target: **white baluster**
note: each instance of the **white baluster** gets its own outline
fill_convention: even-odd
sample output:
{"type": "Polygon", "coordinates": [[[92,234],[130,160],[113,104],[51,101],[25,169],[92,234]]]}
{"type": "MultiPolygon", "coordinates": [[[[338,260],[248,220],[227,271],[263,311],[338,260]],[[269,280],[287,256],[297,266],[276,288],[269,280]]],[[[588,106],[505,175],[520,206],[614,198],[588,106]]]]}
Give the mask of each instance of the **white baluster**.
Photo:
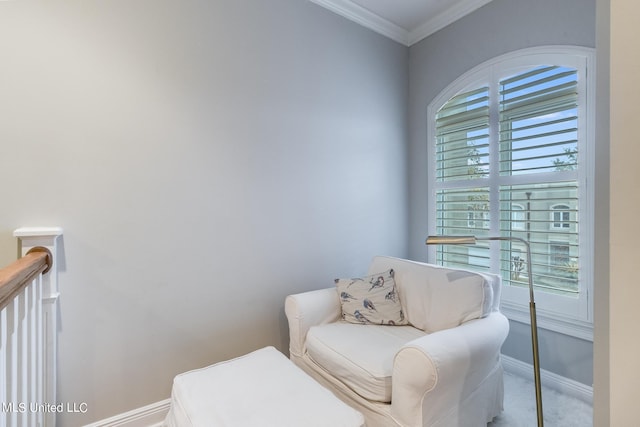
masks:
{"type": "MultiPolygon", "coordinates": [[[[35,299],[36,303],[35,316],[37,320],[29,333],[33,335],[34,349],[35,359],[31,359],[34,364],[36,390],[23,395],[27,406],[25,413],[29,413],[28,425],[48,427],[55,427],[56,412],[45,412],[39,411],[35,413],[29,412],[29,404],[33,403],[38,405],[47,404],[53,405],[57,404],[56,395],[57,315],[57,300],[59,296],[57,282],[57,241],[63,229],[57,228],[22,228],[14,231],[14,236],[19,238],[22,256],[26,254],[29,250],[37,246],[45,247],[51,252],[53,260],[51,270],[46,274],[39,276],[34,287],[37,295],[35,299]]],[[[26,374],[22,378],[27,381],[26,374]]]]}

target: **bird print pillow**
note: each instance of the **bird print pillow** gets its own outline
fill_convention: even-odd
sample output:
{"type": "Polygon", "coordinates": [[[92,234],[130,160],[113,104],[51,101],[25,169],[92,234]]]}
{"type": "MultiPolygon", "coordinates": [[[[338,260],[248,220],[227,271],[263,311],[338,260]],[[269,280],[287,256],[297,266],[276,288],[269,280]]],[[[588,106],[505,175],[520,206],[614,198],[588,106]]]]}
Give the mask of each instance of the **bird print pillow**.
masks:
{"type": "Polygon", "coordinates": [[[342,319],[351,323],[387,325],[407,325],[408,323],[404,315],[398,294],[398,290],[394,278],[394,269],[362,278],[344,279],[335,280],[342,307],[342,319]]]}

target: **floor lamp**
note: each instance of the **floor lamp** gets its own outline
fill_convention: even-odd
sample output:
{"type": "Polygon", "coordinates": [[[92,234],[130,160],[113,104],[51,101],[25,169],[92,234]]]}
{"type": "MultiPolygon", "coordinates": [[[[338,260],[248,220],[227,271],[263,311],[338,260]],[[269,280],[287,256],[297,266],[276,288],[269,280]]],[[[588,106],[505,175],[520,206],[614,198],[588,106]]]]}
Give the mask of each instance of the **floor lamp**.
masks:
{"type": "Polygon", "coordinates": [[[529,302],[531,325],[531,330],[533,357],[534,372],[536,399],[538,427],[543,427],[543,416],[540,372],[537,327],[536,310],[534,297],[533,280],[531,262],[531,254],[529,242],[523,239],[515,237],[487,237],[465,236],[452,236],[442,235],[440,236],[429,236],[426,240],[426,245],[465,244],[476,244],[476,241],[485,240],[514,241],[522,243],[526,249],[526,257],[530,302],[529,302]]]}

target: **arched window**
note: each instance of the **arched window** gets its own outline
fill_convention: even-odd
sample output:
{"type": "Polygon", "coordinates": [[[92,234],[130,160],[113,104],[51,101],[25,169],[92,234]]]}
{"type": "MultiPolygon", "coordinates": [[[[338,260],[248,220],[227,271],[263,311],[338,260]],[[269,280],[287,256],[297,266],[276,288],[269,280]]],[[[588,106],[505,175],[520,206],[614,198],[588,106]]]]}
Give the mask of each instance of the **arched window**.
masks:
{"type": "MultiPolygon", "coordinates": [[[[515,236],[531,243],[533,277],[538,305],[546,318],[540,325],[584,338],[592,338],[592,308],[588,298],[592,284],[592,252],[593,230],[591,223],[593,194],[585,182],[593,173],[594,74],[592,68],[593,48],[551,46],[521,50],[494,59],[471,70],[443,91],[429,106],[429,233],[446,235],[515,236]],[[560,259],[572,261],[558,265],[560,259]]],[[[527,321],[528,297],[522,273],[514,271],[514,257],[524,252],[524,247],[516,243],[502,242],[494,244],[484,243],[472,247],[446,245],[429,248],[429,261],[452,267],[472,268],[501,274],[503,281],[503,311],[514,320],[527,321]]]]}

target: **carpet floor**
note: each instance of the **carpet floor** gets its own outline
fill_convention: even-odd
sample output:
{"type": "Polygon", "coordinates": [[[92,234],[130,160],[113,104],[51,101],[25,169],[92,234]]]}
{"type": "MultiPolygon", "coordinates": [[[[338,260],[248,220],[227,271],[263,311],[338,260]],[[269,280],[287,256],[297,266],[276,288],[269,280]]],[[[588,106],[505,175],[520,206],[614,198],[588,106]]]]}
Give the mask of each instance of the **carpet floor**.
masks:
{"type": "MultiPolygon", "coordinates": [[[[505,372],[504,377],[505,388],[504,407],[503,413],[488,424],[488,427],[535,427],[537,423],[535,395],[535,389],[533,382],[516,375],[505,372]]],[[[544,427],[588,427],[593,426],[593,415],[592,406],[585,402],[545,387],[543,382],[542,394],[544,419],[544,427]]]]}

